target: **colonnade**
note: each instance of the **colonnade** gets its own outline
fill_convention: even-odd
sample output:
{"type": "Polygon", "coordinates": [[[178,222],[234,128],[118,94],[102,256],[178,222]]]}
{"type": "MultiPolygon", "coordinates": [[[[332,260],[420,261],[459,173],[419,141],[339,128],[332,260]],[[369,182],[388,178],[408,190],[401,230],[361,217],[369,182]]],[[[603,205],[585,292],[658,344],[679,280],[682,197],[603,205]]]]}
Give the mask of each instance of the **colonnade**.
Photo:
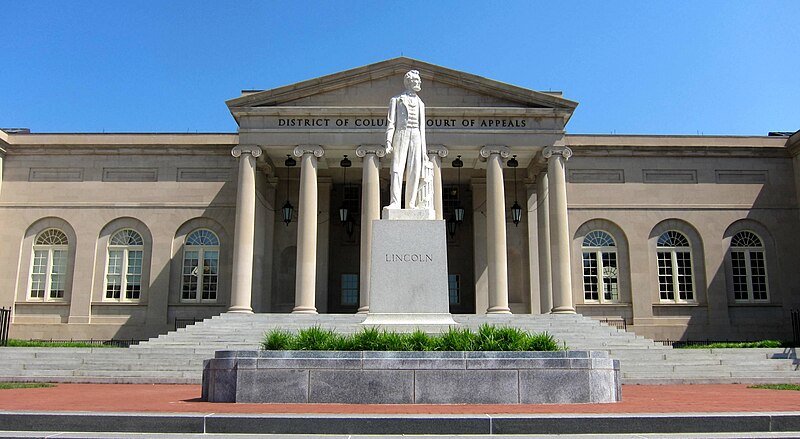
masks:
{"type": "MultiPolygon", "coordinates": [[[[554,313],[574,313],[572,294],[569,249],[570,242],[567,215],[565,163],[573,152],[560,141],[542,150],[542,155],[547,161],[547,170],[537,177],[537,217],[540,301],[542,310],[554,313]]],[[[487,314],[509,314],[508,268],[506,236],[506,215],[503,160],[511,156],[511,149],[502,145],[487,145],[480,149],[480,156],[486,160],[487,250],[488,302],[487,314]]],[[[317,257],[318,161],[326,152],[320,145],[301,145],[294,148],[293,154],[300,159],[300,182],[299,193],[295,306],[292,313],[317,313],[315,301],[317,257]]],[[[233,278],[229,312],[251,313],[256,187],[256,160],[263,152],[257,145],[237,145],[230,153],[239,160],[239,169],[234,241],[233,278]]],[[[380,218],[380,159],[386,155],[383,145],[361,145],[356,150],[356,155],[363,159],[362,176],[361,213],[360,280],[359,313],[369,313],[369,278],[371,258],[372,221],[380,218]]],[[[431,144],[427,150],[434,167],[434,204],[436,219],[443,220],[441,166],[441,159],[448,155],[447,147],[431,144]]]]}

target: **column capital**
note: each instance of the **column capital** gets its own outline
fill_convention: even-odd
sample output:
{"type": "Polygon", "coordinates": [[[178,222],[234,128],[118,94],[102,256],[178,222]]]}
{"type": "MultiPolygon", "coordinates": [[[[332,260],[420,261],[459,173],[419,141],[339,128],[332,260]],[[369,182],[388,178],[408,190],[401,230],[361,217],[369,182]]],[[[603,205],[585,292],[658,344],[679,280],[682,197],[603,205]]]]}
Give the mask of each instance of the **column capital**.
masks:
{"type": "Polygon", "coordinates": [[[233,157],[238,158],[244,153],[250,154],[252,157],[257,158],[262,155],[262,150],[259,146],[255,145],[238,145],[232,148],[231,153],[233,157]]]}
{"type": "Polygon", "coordinates": [[[293,155],[297,157],[301,157],[306,154],[313,154],[315,157],[320,158],[324,155],[324,149],[320,145],[310,144],[300,145],[296,146],[293,150],[293,155]]]}
{"type": "Polygon", "coordinates": [[[506,158],[510,157],[511,153],[511,149],[509,147],[502,145],[487,145],[482,147],[480,151],[480,156],[487,160],[492,154],[499,154],[502,158],[506,158]]]}
{"type": "Polygon", "coordinates": [[[573,154],[573,150],[562,143],[557,143],[547,147],[543,150],[542,154],[545,159],[550,159],[554,155],[558,155],[562,156],[564,160],[568,160],[573,154]]]}
{"type": "Polygon", "coordinates": [[[443,145],[439,144],[427,145],[427,154],[430,155],[435,154],[442,158],[446,158],[449,152],[447,147],[443,145]]]}
{"type": "Polygon", "coordinates": [[[384,157],[386,154],[386,149],[384,145],[376,144],[362,144],[357,147],[356,151],[356,155],[361,158],[363,158],[368,154],[374,154],[380,158],[384,157]]]}

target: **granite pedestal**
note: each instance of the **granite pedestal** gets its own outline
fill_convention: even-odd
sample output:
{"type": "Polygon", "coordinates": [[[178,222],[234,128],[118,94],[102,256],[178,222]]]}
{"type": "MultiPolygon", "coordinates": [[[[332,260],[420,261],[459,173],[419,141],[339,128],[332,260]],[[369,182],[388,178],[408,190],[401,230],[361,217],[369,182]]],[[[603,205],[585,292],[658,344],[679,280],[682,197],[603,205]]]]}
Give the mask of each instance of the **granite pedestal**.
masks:
{"type": "Polygon", "coordinates": [[[338,351],[217,351],[214,359],[204,361],[202,400],[213,402],[280,403],[414,404],[524,404],[607,403],[621,400],[619,361],[610,359],[606,352],[585,351],[529,352],[389,352],[367,351],[342,352],[338,351]]]}
{"type": "Polygon", "coordinates": [[[446,233],[445,222],[439,220],[391,219],[373,220],[372,257],[370,276],[370,298],[369,313],[363,324],[384,326],[401,325],[457,325],[449,312],[446,233]]]}

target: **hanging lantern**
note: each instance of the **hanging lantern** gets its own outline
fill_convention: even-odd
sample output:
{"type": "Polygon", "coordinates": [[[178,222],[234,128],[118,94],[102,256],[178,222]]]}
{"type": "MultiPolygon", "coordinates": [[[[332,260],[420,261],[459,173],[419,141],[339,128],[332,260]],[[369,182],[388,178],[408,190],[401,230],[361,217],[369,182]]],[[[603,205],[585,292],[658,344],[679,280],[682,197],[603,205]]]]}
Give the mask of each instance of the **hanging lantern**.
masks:
{"type": "Polygon", "coordinates": [[[459,204],[455,207],[454,211],[454,215],[455,223],[458,224],[464,223],[463,222],[465,214],[465,209],[459,204]]]}
{"type": "MultiPolygon", "coordinates": [[[[341,206],[339,209],[339,214],[340,222],[347,227],[347,224],[349,216],[349,211],[346,205],[344,200],[347,188],[346,172],[347,168],[351,167],[352,163],[348,158],[346,154],[340,162],[340,165],[343,170],[343,177],[344,187],[341,206]]],[[[350,226],[350,231],[349,229],[348,234],[352,234],[352,226],[350,226]]]]}
{"type": "Polygon", "coordinates": [[[287,193],[286,201],[282,208],[283,222],[288,226],[292,220],[293,214],[293,207],[289,200],[289,168],[296,166],[296,162],[291,156],[287,154],[287,158],[285,161],[285,165],[287,169],[287,177],[286,181],[287,193]]]}
{"type": "Polygon", "coordinates": [[[517,188],[516,169],[519,165],[519,163],[516,159],[516,155],[513,155],[511,159],[507,162],[506,166],[513,169],[514,191],[515,200],[511,208],[511,214],[512,220],[516,228],[521,220],[522,212],[522,208],[519,204],[517,200],[517,188]]]}
{"type": "Polygon", "coordinates": [[[450,236],[450,237],[454,237],[456,230],[457,223],[453,220],[449,220],[446,224],[447,230],[450,236]]]}
{"type": "Polygon", "coordinates": [[[463,222],[465,214],[465,209],[461,206],[460,199],[461,188],[460,187],[460,171],[464,164],[461,159],[461,155],[458,155],[456,159],[452,163],[452,167],[457,168],[458,172],[457,189],[456,195],[457,195],[456,203],[456,207],[454,209],[454,219],[455,225],[459,225],[463,222]]]}
{"type": "Polygon", "coordinates": [[[512,220],[516,227],[520,223],[522,214],[522,207],[517,203],[519,202],[515,201],[511,208],[511,212],[512,220]]]}

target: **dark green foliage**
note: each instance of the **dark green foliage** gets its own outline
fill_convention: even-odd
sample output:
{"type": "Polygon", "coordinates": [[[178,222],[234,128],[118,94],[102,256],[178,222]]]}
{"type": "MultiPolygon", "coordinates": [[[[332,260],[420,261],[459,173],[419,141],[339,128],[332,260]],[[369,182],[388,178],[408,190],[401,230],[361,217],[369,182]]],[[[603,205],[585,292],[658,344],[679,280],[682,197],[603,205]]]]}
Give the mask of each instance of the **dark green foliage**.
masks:
{"type": "Polygon", "coordinates": [[[790,347],[790,343],[773,340],[761,340],[763,341],[745,342],[726,342],[703,344],[696,344],[679,346],[675,346],[676,348],[689,349],[710,349],[733,348],[775,348],[790,347]]]}
{"type": "Polygon", "coordinates": [[[409,333],[399,333],[373,328],[364,328],[358,333],[347,335],[340,335],[330,330],[323,329],[317,326],[300,330],[297,334],[281,330],[272,330],[265,334],[262,348],[268,350],[326,350],[349,351],[547,351],[566,350],[566,345],[560,346],[548,333],[532,334],[513,327],[499,327],[483,324],[476,333],[467,328],[450,327],[447,331],[441,334],[430,336],[420,330],[409,333]]]}
{"type": "Polygon", "coordinates": [[[760,385],[752,385],[747,388],[765,389],[776,390],[787,390],[800,391],[800,384],[762,384],[760,385]]]}
{"type": "Polygon", "coordinates": [[[44,388],[55,387],[55,384],[45,383],[29,383],[7,382],[0,382],[0,389],[8,389],[31,388],[44,388]]]}
{"type": "Polygon", "coordinates": [[[294,335],[286,331],[274,330],[266,333],[262,345],[263,349],[270,350],[289,350],[294,349],[292,343],[294,339],[294,335]]]}

